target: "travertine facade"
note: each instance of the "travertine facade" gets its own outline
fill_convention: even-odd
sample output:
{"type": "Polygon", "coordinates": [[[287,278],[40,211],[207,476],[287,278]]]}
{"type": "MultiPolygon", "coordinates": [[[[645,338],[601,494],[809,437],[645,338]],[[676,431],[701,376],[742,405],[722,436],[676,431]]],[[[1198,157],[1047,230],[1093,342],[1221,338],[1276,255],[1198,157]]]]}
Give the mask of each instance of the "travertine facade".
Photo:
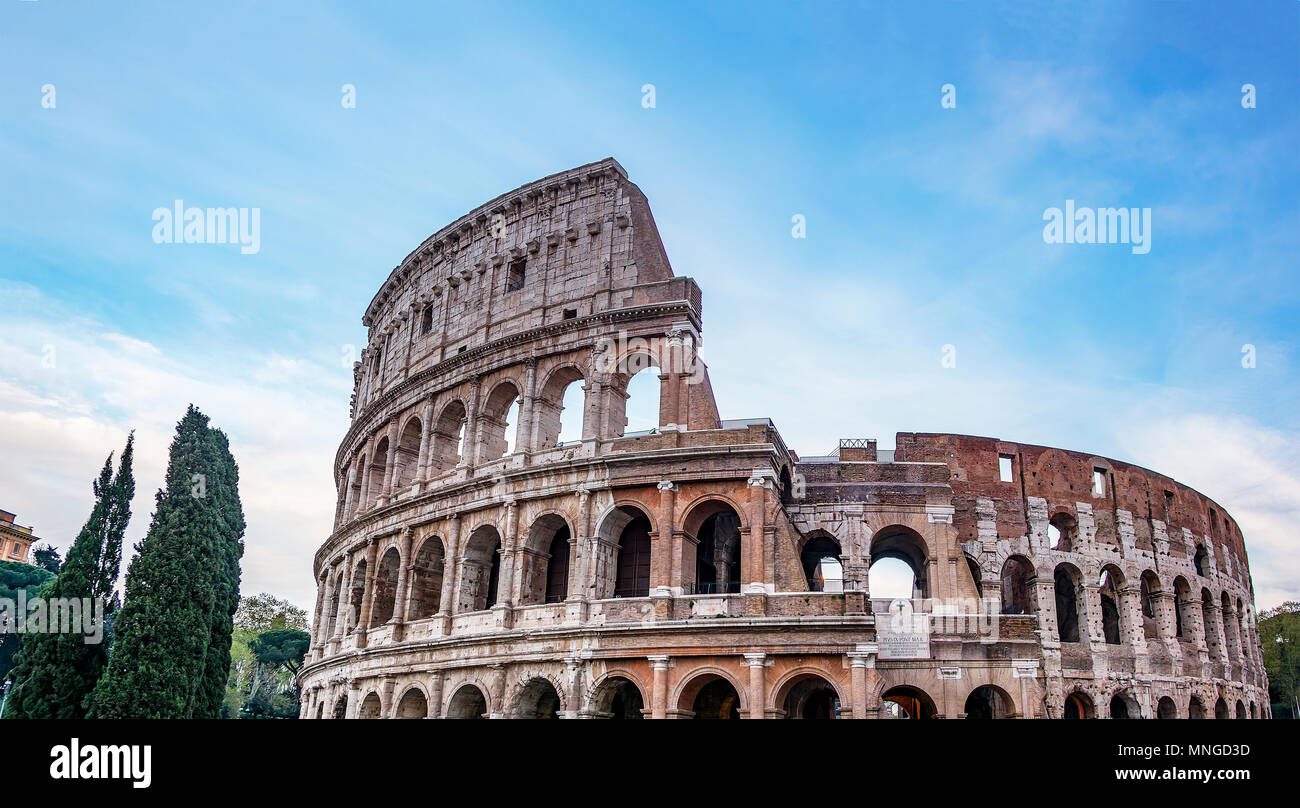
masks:
{"type": "Polygon", "coordinates": [[[877,452],[874,440],[844,440],[836,456],[798,458],[768,420],[720,420],[704,366],[697,360],[702,311],[699,286],[673,274],[645,198],[616,162],[609,159],[541,179],[487,203],[427,239],[396,268],[364,313],[370,342],[357,365],[352,424],[336,455],[336,528],[316,554],[317,599],[313,648],[301,675],[304,717],[816,717],[1263,716],[1267,703],[1244,546],[1235,522],[1204,496],[1146,469],[1079,453],[958,435],[899,434],[894,453],[877,452]],[[628,378],[648,366],[659,378],[659,428],[624,435],[628,378]],[[902,559],[917,576],[913,600],[871,600],[866,571],[880,558],[902,559]],[[581,439],[559,444],[565,390],[575,383],[582,389],[581,439]]]}

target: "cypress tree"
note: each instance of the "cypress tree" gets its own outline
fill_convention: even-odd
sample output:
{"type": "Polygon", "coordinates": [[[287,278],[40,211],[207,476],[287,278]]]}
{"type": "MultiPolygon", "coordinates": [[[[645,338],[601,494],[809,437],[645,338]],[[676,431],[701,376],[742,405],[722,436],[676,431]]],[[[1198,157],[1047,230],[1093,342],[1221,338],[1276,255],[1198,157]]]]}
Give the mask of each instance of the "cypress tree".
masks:
{"type": "MultiPolygon", "coordinates": [[[[106,622],[115,601],[110,601],[119,573],[123,538],[130,518],[130,503],[134,494],[132,433],[123,451],[116,476],[112,475],[112,455],[107,459],[99,476],[92,485],[96,500],[89,518],[71,548],[56,578],[42,588],[41,597],[47,600],[53,598],[98,601],[104,606],[106,622]]],[[[87,644],[83,632],[69,633],[34,633],[25,635],[18,667],[14,672],[15,690],[5,717],[24,718],[81,718],[85,716],[87,703],[107,663],[106,643],[87,644]]]]}
{"type": "Polygon", "coordinates": [[[138,545],[128,571],[125,602],[114,623],[114,645],[108,668],[91,698],[90,716],[109,718],[215,718],[221,698],[213,706],[210,681],[219,671],[222,688],[228,674],[232,615],[231,592],[236,603],[244,521],[238,495],[238,471],[224,434],[208,425],[208,418],[191,405],[179,424],[171,447],[165,485],[156,495],[156,506],[148,533],[138,545]]]}

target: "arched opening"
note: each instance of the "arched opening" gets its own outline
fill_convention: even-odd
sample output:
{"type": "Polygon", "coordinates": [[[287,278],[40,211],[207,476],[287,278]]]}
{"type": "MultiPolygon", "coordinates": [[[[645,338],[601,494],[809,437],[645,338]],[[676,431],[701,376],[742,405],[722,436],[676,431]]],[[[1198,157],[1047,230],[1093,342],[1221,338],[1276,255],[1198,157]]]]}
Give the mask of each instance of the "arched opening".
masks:
{"type": "Polygon", "coordinates": [[[521,557],[521,573],[520,595],[522,604],[554,603],[564,601],[568,595],[568,585],[571,533],[567,522],[561,515],[551,513],[543,515],[534,521],[528,532],[521,557]]]}
{"type": "Polygon", "coordinates": [[[466,408],[461,400],[454,400],[445,404],[434,423],[430,438],[430,455],[429,459],[430,475],[451,471],[463,462],[465,445],[464,437],[467,421],[466,408]]]}
{"type": "Polygon", "coordinates": [[[500,537],[495,527],[483,524],[470,535],[462,561],[459,612],[469,612],[483,610],[497,604],[500,569],[500,537]]]}
{"type": "Polygon", "coordinates": [[[371,619],[369,627],[379,626],[389,621],[394,616],[395,598],[400,572],[401,563],[400,554],[397,548],[391,547],[385,553],[380,561],[374,581],[375,590],[371,610],[371,619]]]}
{"type": "Polygon", "coordinates": [[[1203,545],[1197,543],[1193,559],[1195,571],[1198,576],[1205,577],[1208,566],[1208,554],[1203,545]]]}
{"type": "Polygon", "coordinates": [[[717,675],[707,675],[701,677],[691,684],[682,694],[683,709],[690,711],[694,719],[740,719],[740,696],[729,680],[717,675]]]}
{"type": "Polygon", "coordinates": [[[1026,615],[1032,613],[1031,590],[1032,582],[1035,578],[1034,568],[1028,560],[1021,556],[1010,556],[1003,565],[1000,576],[1001,586],[1001,610],[1004,615],[1026,615]]]}
{"type": "Polygon", "coordinates": [[[695,550],[694,592],[705,594],[739,592],[741,551],[740,518],[733,508],[719,501],[707,501],[692,509],[683,522],[684,532],[696,539],[695,550]]]}
{"type": "Polygon", "coordinates": [[[1118,692],[1111,698],[1109,707],[1110,719],[1138,719],[1142,717],[1139,706],[1132,696],[1124,692],[1118,692]]]}
{"type": "Polygon", "coordinates": [[[841,706],[838,694],[834,687],[823,677],[811,673],[797,676],[782,687],[784,694],[778,701],[786,719],[803,719],[814,720],[839,718],[841,706]]]}
{"type": "Polygon", "coordinates": [[[808,591],[817,592],[843,592],[843,568],[840,557],[842,551],[838,542],[828,536],[818,535],[808,540],[801,551],[800,560],[808,586],[808,591]]]}
{"type": "Polygon", "coordinates": [[[971,555],[964,555],[965,560],[975,588],[978,598],[983,599],[983,587],[982,572],[978,563],[971,555]]]}
{"type": "Polygon", "coordinates": [[[1252,701],[1249,705],[1249,718],[1253,720],[1257,718],[1256,704],[1252,701]]]}
{"type": "Polygon", "coordinates": [[[345,719],[347,714],[348,698],[345,694],[336,699],[332,714],[334,719],[345,719]]]}
{"type": "Polygon", "coordinates": [[[1077,545],[1077,521],[1071,514],[1062,512],[1051,517],[1048,527],[1049,547],[1054,550],[1069,552],[1077,545]]]}
{"type": "Polygon", "coordinates": [[[791,473],[788,467],[782,466],[779,476],[779,491],[781,502],[786,505],[793,503],[794,495],[791,473]]]}
{"type": "Polygon", "coordinates": [[[361,616],[361,610],[365,594],[365,583],[367,571],[367,562],[362,558],[354,568],[352,576],[348,611],[345,617],[345,630],[349,630],[359,625],[361,616]]]}
{"type": "Polygon", "coordinates": [[[992,685],[986,685],[974,688],[965,700],[964,712],[967,719],[1001,719],[1013,717],[1015,710],[1010,695],[1000,688],[992,685]]]}
{"type": "Polygon", "coordinates": [[[422,432],[422,424],[418,418],[411,418],[407,422],[400,435],[394,458],[394,491],[402,490],[414,482],[418,472],[418,464],[422,432]]]}
{"type": "Polygon", "coordinates": [[[886,718],[913,719],[931,719],[937,717],[937,711],[931,698],[923,690],[909,686],[897,686],[886,691],[882,696],[881,717],[886,718]]]}
{"type": "Polygon", "coordinates": [[[1143,623],[1143,634],[1146,639],[1156,639],[1160,637],[1160,633],[1157,602],[1161,589],[1160,582],[1152,570],[1143,571],[1140,581],[1140,589],[1141,611],[1143,623]]]}
{"type": "Polygon", "coordinates": [[[428,717],[428,702],[423,692],[417,687],[410,687],[399,701],[394,717],[400,719],[423,719],[428,717]]]}
{"type": "Polygon", "coordinates": [[[1064,703],[1063,718],[1068,719],[1092,719],[1095,715],[1095,709],[1091,699],[1085,694],[1077,690],[1068,695],[1064,703]]]}
{"type": "Polygon", "coordinates": [[[1080,613],[1079,604],[1080,574],[1072,565],[1062,564],[1056,567],[1053,578],[1058,636],[1061,642],[1080,643],[1080,613]]]}
{"type": "Polygon", "coordinates": [[[441,593],[444,577],[445,553],[441,539],[436,536],[429,536],[420,546],[414,558],[410,584],[408,619],[415,620],[434,616],[440,609],[441,593]]]}
{"type": "Polygon", "coordinates": [[[358,714],[358,718],[363,719],[379,719],[381,712],[381,700],[378,694],[371,691],[363,700],[359,708],[358,714]]]}
{"type": "Polygon", "coordinates": [[[1103,568],[1099,584],[1099,591],[1102,619],[1103,636],[1106,644],[1119,645],[1122,640],[1122,626],[1119,593],[1124,583],[1123,577],[1117,568],[1109,565],[1103,568]]]}
{"type": "Polygon", "coordinates": [[[635,683],[625,677],[615,676],[604,681],[592,696],[591,709],[598,718],[638,720],[644,719],[644,700],[641,692],[635,683]]]}
{"type": "Polygon", "coordinates": [[[478,418],[479,445],[480,449],[476,456],[476,462],[490,462],[506,455],[511,451],[515,436],[510,433],[510,425],[518,423],[518,412],[519,390],[513,382],[505,381],[496,385],[486,399],[478,418]]]}
{"type": "Polygon", "coordinates": [[[487,703],[484,694],[474,685],[466,684],[457,689],[448,703],[446,718],[451,719],[483,719],[487,717],[487,703]]]}
{"type": "Polygon", "coordinates": [[[570,539],[568,526],[566,525],[557,531],[550,544],[546,578],[545,603],[555,603],[564,601],[568,595],[570,552],[570,539]]]}
{"type": "Polygon", "coordinates": [[[1160,698],[1158,702],[1156,715],[1157,719],[1178,719],[1177,707],[1176,704],[1172,698],[1166,696],[1160,698]]]}
{"type": "Polygon", "coordinates": [[[325,703],[322,699],[322,701],[318,702],[316,710],[316,716],[315,716],[317,720],[324,720],[325,703]]]}
{"type": "Polygon", "coordinates": [[[582,440],[582,436],[585,401],[585,380],[580,370],[572,366],[564,366],[553,371],[542,387],[541,393],[534,402],[534,418],[536,425],[536,449],[540,451],[552,448],[563,443],[582,440]]]}
{"type": "Polygon", "coordinates": [[[334,637],[339,633],[339,615],[344,596],[345,574],[341,571],[336,579],[325,618],[326,622],[326,639],[334,637]]]}
{"type": "Polygon", "coordinates": [[[1243,701],[1237,700],[1235,708],[1235,718],[1243,720],[1247,718],[1247,713],[1243,701]]]}
{"type": "MultiPolygon", "coordinates": [[[[628,357],[628,363],[639,363],[640,369],[629,368],[631,375],[626,388],[627,399],[624,403],[625,425],[620,434],[626,435],[657,430],[660,425],[660,394],[661,382],[658,369],[652,366],[646,367],[648,356],[643,354],[628,357]]],[[[612,419],[616,425],[618,420],[612,419]]]]}
{"type": "Polygon", "coordinates": [[[1191,598],[1189,585],[1185,579],[1180,576],[1174,580],[1175,606],[1175,636],[1180,639],[1190,640],[1192,628],[1189,620],[1188,610],[1191,598]]]}
{"type": "Polygon", "coordinates": [[[1214,600],[1208,589],[1203,588],[1201,594],[1202,623],[1207,646],[1212,658],[1218,658],[1221,648],[1221,639],[1213,618],[1214,600]]]}
{"type": "Polygon", "coordinates": [[[600,531],[601,537],[616,548],[613,569],[613,586],[606,589],[602,586],[602,596],[607,597],[611,595],[618,598],[645,597],[649,595],[651,543],[651,523],[648,517],[636,508],[621,506],[607,516],[600,531]]]}
{"type": "Polygon", "coordinates": [[[928,549],[922,537],[910,528],[895,525],[883,528],[873,536],[870,547],[871,565],[868,572],[868,586],[872,598],[929,598],[930,592],[927,571],[928,549]],[[899,567],[897,562],[901,562],[906,571],[899,567]],[[910,588],[907,574],[910,573],[910,588]]]}
{"type": "Polygon", "coordinates": [[[1189,701],[1188,714],[1189,719],[1201,720],[1206,719],[1206,711],[1203,703],[1198,697],[1192,696],[1189,701]]]}
{"type": "Polygon", "coordinates": [[[1217,699],[1215,706],[1215,719],[1229,719],[1229,709],[1225,700],[1221,697],[1217,699]]]}
{"type": "Polygon", "coordinates": [[[362,496],[362,481],[367,464],[367,456],[362,452],[349,473],[348,481],[349,489],[345,508],[348,512],[349,517],[364,509],[365,505],[361,500],[362,496]]]}
{"type": "Polygon", "coordinates": [[[1237,653],[1239,646],[1236,630],[1237,625],[1230,596],[1226,591],[1221,594],[1221,618],[1225,648],[1230,662],[1238,662],[1242,661],[1237,653]]]}
{"type": "Polygon", "coordinates": [[[388,436],[384,436],[376,445],[370,468],[369,479],[366,489],[366,508],[374,506],[379,498],[384,492],[384,482],[389,444],[388,436]]]}
{"type": "Polygon", "coordinates": [[[559,719],[560,698],[553,684],[547,679],[539,677],[529,681],[518,697],[515,717],[523,719],[559,719]]]}

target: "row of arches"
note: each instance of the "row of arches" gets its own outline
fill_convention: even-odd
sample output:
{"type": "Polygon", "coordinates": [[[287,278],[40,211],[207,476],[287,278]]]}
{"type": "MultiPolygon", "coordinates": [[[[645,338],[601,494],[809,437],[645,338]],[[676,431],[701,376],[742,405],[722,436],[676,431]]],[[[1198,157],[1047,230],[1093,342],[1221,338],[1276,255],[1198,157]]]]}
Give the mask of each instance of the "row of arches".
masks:
{"type": "MultiPolygon", "coordinates": [[[[1123,573],[1115,564],[1103,565],[1096,587],[1100,612],[1101,633],[1104,644],[1122,645],[1126,634],[1133,639],[1177,638],[1192,641],[1198,621],[1210,654],[1217,657],[1221,652],[1232,662],[1254,661],[1253,648],[1257,645],[1254,623],[1245,602],[1239,597],[1234,600],[1225,589],[1216,599],[1208,588],[1202,588],[1199,599],[1194,601],[1186,577],[1176,576],[1173,586],[1171,615],[1165,615],[1163,604],[1167,596],[1158,576],[1150,569],[1142,573],[1135,593],[1123,573]],[[1200,605],[1200,617],[1192,615],[1193,608],[1200,605]],[[1129,597],[1136,597],[1138,603],[1129,605],[1129,597]]],[[[1081,627],[1087,625],[1087,587],[1082,573],[1072,564],[1063,561],[1053,569],[1052,587],[1057,635],[1061,642],[1081,642],[1087,633],[1081,627]]],[[[1001,608],[1003,614],[1031,614],[1035,612],[1037,573],[1032,563],[1024,556],[1012,555],[1005,561],[1000,574],[1001,608]]]]}
{"type": "MultiPolygon", "coordinates": [[[[1235,709],[1227,699],[1221,696],[1213,702],[1212,713],[1200,696],[1191,694],[1184,709],[1170,696],[1162,696],[1157,700],[1154,717],[1158,719],[1254,719],[1263,716],[1253,699],[1248,703],[1241,699],[1235,699],[1235,709]]],[[[1066,696],[1062,718],[1069,719],[1088,719],[1102,717],[1117,719],[1138,719],[1144,717],[1139,702],[1129,691],[1121,690],[1103,700],[1104,709],[1083,691],[1075,689],[1066,696]]]]}
{"type": "Polygon", "coordinates": [[[449,394],[400,420],[355,449],[340,486],[338,511],[341,522],[376,505],[384,497],[405,489],[418,479],[431,479],[460,467],[489,462],[521,450],[540,451],[595,436],[616,437],[638,429],[655,430],[660,424],[660,375],[651,362],[641,362],[633,375],[613,374],[611,402],[617,402],[618,416],[602,419],[587,399],[587,374],[576,364],[562,364],[552,369],[530,394],[530,383],[511,378],[499,380],[479,394],[476,387],[467,395],[449,394]]]}

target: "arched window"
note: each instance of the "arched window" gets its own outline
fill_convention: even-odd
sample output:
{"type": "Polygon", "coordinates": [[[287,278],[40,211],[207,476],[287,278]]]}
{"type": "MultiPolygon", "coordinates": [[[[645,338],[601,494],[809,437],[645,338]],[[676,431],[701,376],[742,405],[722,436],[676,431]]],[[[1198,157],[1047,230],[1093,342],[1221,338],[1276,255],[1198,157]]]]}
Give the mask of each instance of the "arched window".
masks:
{"type": "Polygon", "coordinates": [[[1053,578],[1055,594],[1056,616],[1058,635],[1061,642],[1080,642],[1079,575],[1078,571],[1070,565],[1062,564],[1056,567],[1053,578]]]}
{"type": "Polygon", "coordinates": [[[923,691],[918,688],[909,686],[897,686],[882,693],[881,718],[920,719],[933,719],[938,715],[933,700],[923,691]]]}
{"type": "Polygon", "coordinates": [[[624,677],[614,676],[601,683],[591,697],[591,711],[599,718],[638,720],[644,719],[644,699],[640,690],[635,683],[624,677]]]}
{"type": "Polygon", "coordinates": [[[401,560],[399,551],[393,546],[387,550],[381,560],[374,581],[375,591],[371,608],[371,618],[370,627],[378,626],[387,622],[394,616],[395,596],[400,574],[401,560]]]}
{"type": "Polygon", "coordinates": [[[361,608],[364,601],[365,585],[367,570],[367,562],[363,559],[357,563],[352,575],[348,608],[345,618],[344,631],[351,630],[359,624],[361,616],[361,608]]]}
{"type": "Polygon", "coordinates": [[[1193,627],[1189,620],[1188,610],[1190,606],[1191,598],[1189,585],[1183,577],[1179,576],[1175,580],[1174,584],[1175,602],[1175,636],[1180,639],[1191,640],[1193,627]]]}
{"type": "Polygon", "coordinates": [[[872,598],[930,598],[928,575],[928,551],[922,537],[910,528],[895,525],[880,529],[872,538],[870,549],[871,566],[868,571],[868,587],[872,598]],[[908,585],[910,573],[910,592],[908,585]]]}
{"type": "Polygon", "coordinates": [[[518,424],[519,391],[513,382],[506,381],[497,385],[488,396],[479,416],[478,429],[480,436],[480,450],[476,457],[476,462],[489,462],[504,456],[510,452],[515,439],[510,427],[518,424]]]}
{"type": "Polygon", "coordinates": [[[1161,590],[1159,581],[1153,571],[1147,570],[1141,575],[1140,584],[1141,611],[1143,622],[1143,631],[1145,639],[1155,639],[1161,637],[1157,599],[1161,590]]]}
{"type": "Polygon", "coordinates": [[[1177,719],[1178,717],[1176,704],[1172,698],[1166,696],[1160,698],[1157,707],[1157,719],[1177,719]]]}
{"type": "Polygon", "coordinates": [[[840,560],[841,550],[839,543],[827,536],[821,535],[808,539],[800,555],[801,564],[808,586],[808,591],[843,592],[843,568],[840,560]]]}
{"type": "Polygon", "coordinates": [[[464,434],[467,422],[465,405],[460,400],[454,400],[444,405],[437,418],[431,436],[431,448],[429,462],[430,476],[452,470],[465,460],[463,456],[465,447],[464,434]]]}
{"type": "Polygon", "coordinates": [[[1030,595],[1031,582],[1035,577],[1033,568],[1029,561],[1021,556],[1010,556],[1004,564],[1000,575],[1002,603],[1001,609],[1003,614],[1012,615],[1023,615],[1033,613],[1030,595]]]}
{"type": "Polygon", "coordinates": [[[563,366],[553,371],[542,387],[541,394],[534,400],[534,415],[536,436],[533,450],[542,451],[567,442],[582,440],[585,402],[584,377],[577,367],[563,366]]]}
{"type": "Polygon", "coordinates": [[[1230,717],[1228,705],[1224,699],[1221,697],[1217,699],[1215,706],[1215,719],[1229,719],[1230,717]]]}
{"type": "Polygon", "coordinates": [[[358,712],[358,718],[363,719],[379,719],[381,711],[381,700],[377,693],[371,692],[363,699],[358,712]]]}
{"type": "Polygon", "coordinates": [[[444,576],[445,553],[441,539],[436,536],[430,536],[421,545],[415,556],[410,586],[408,619],[415,620],[434,616],[440,609],[441,593],[444,576]]]}
{"type": "Polygon", "coordinates": [[[1117,645],[1122,642],[1122,623],[1120,605],[1119,592],[1125,582],[1118,569],[1112,566],[1108,566],[1103,569],[1099,583],[1099,592],[1102,617],[1103,634],[1105,643],[1117,645]]]}
{"type": "Polygon", "coordinates": [[[427,335],[432,330],[433,324],[434,307],[433,304],[428,304],[422,309],[421,319],[420,336],[427,335]]]}
{"type": "Polygon", "coordinates": [[[623,529],[619,541],[614,597],[646,597],[649,593],[650,563],[651,559],[650,521],[643,515],[637,515],[623,529]]]}
{"type": "Polygon", "coordinates": [[[342,605],[345,601],[344,587],[345,583],[345,572],[340,572],[337,576],[326,616],[327,623],[326,628],[326,639],[338,636],[340,632],[339,618],[342,605]]]}
{"type": "Polygon", "coordinates": [[[417,476],[422,427],[420,420],[416,417],[408,420],[400,436],[394,459],[394,472],[395,478],[393,490],[397,491],[405,488],[413,483],[417,476]]]}
{"type": "Polygon", "coordinates": [[[402,696],[397,706],[394,717],[400,719],[423,719],[428,717],[428,702],[423,692],[417,687],[410,687],[402,696]]]}
{"type": "Polygon", "coordinates": [[[545,602],[550,603],[562,602],[568,597],[570,550],[570,537],[567,524],[556,531],[549,548],[549,558],[547,562],[547,570],[545,596],[545,602]]]}
{"type": "Polygon", "coordinates": [[[986,685],[976,688],[969,694],[965,702],[964,712],[967,719],[1000,719],[1013,717],[1015,711],[1011,698],[1005,691],[998,687],[990,685],[986,685]]]}
{"type": "Polygon", "coordinates": [[[1089,719],[1094,717],[1095,709],[1090,699],[1083,693],[1076,691],[1069,694],[1064,702],[1063,719],[1089,719]]]}
{"type": "Polygon", "coordinates": [[[488,524],[478,528],[470,535],[462,562],[459,612],[481,611],[498,603],[498,586],[500,570],[500,536],[496,529],[488,524]]]}
{"type": "Polygon", "coordinates": [[[1221,648],[1221,639],[1213,618],[1214,604],[1214,599],[1207,588],[1203,588],[1201,593],[1202,621],[1207,646],[1212,658],[1217,659],[1221,648]]]}
{"type": "Polygon", "coordinates": [[[699,677],[682,691],[680,709],[690,711],[694,719],[739,719],[740,695],[730,681],[720,676],[707,674],[699,677]]]}
{"type": "Polygon", "coordinates": [[[481,690],[473,685],[466,684],[457,689],[448,703],[446,718],[451,719],[486,719],[487,707],[486,698],[481,690]]]}
{"type": "Polygon", "coordinates": [[[1224,645],[1230,662],[1241,662],[1238,651],[1240,647],[1236,631],[1237,623],[1233,611],[1232,600],[1226,591],[1221,594],[1221,617],[1224,645]]]}
{"type": "Polygon", "coordinates": [[[796,677],[782,686],[776,700],[781,706],[785,719],[838,719],[841,707],[838,695],[834,687],[825,679],[815,674],[804,674],[796,677]]]}
{"type": "Polygon", "coordinates": [[[1208,566],[1208,555],[1206,550],[1203,545],[1197,543],[1193,561],[1197,576],[1206,577],[1208,566]]]}
{"type": "Polygon", "coordinates": [[[553,684],[545,678],[538,677],[529,681],[522,690],[518,698],[515,717],[523,719],[559,719],[560,698],[553,684]]]}
{"type": "Polygon", "coordinates": [[[384,486],[389,440],[385,434],[376,445],[370,470],[369,480],[367,484],[366,501],[366,508],[374,506],[379,498],[384,492],[384,486]]]}
{"type": "Polygon", "coordinates": [[[1192,696],[1189,701],[1188,716],[1189,719],[1206,719],[1206,711],[1203,703],[1198,697],[1192,696]]]}
{"type": "Polygon", "coordinates": [[[625,407],[626,424],[621,433],[625,435],[657,430],[661,423],[660,381],[658,368],[646,367],[637,372],[630,378],[626,388],[627,396],[625,407]]]}
{"type": "Polygon", "coordinates": [[[1125,692],[1115,693],[1110,702],[1110,719],[1138,719],[1142,717],[1139,706],[1133,698],[1125,692]]]}
{"type": "Polygon", "coordinates": [[[696,538],[695,592],[706,594],[740,592],[740,577],[741,544],[739,516],[731,507],[716,501],[709,501],[697,506],[684,520],[684,530],[696,538]]]}
{"type": "Polygon", "coordinates": [[[1049,542],[1051,549],[1066,552],[1072,552],[1077,543],[1077,522],[1074,517],[1067,513],[1058,513],[1050,519],[1048,528],[1049,542]]]}

